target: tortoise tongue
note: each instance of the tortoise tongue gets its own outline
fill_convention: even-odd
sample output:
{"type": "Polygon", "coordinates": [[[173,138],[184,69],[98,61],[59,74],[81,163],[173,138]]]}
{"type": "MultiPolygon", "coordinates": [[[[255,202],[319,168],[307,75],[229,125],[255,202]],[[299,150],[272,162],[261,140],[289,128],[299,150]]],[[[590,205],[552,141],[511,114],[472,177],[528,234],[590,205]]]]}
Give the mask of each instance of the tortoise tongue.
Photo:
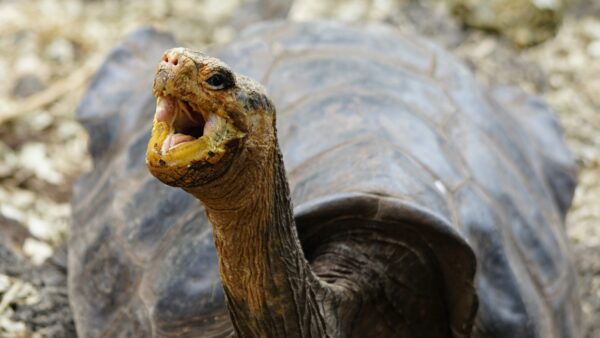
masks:
{"type": "Polygon", "coordinates": [[[190,135],[183,134],[179,133],[174,133],[176,134],[172,134],[168,135],[163,144],[161,149],[163,153],[171,149],[180,144],[191,141],[196,140],[196,138],[190,135]]]}
{"type": "Polygon", "coordinates": [[[172,135],[171,134],[170,140],[171,138],[171,144],[170,148],[182,143],[195,140],[196,138],[192,136],[179,133],[177,133],[172,135]]]}

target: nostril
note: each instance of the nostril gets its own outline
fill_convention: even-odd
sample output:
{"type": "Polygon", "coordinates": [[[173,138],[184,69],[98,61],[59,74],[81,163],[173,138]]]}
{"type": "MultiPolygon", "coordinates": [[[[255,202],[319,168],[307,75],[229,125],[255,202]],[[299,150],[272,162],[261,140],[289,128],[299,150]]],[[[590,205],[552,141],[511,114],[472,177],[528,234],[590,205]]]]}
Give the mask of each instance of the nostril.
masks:
{"type": "Polygon", "coordinates": [[[178,62],[178,55],[172,55],[164,54],[162,58],[162,61],[170,64],[174,66],[177,66],[178,62]]]}

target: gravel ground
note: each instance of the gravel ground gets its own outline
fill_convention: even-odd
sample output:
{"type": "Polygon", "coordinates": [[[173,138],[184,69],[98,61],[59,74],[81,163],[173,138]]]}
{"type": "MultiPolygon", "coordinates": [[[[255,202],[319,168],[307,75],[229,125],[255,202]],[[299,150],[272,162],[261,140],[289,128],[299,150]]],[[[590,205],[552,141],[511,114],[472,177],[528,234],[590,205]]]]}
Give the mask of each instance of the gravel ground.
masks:
{"type": "MultiPolygon", "coordinates": [[[[110,48],[126,33],[146,23],[173,32],[182,44],[200,49],[224,43],[234,37],[237,30],[253,21],[280,16],[291,4],[284,1],[190,0],[117,1],[51,0],[14,1],[0,0],[0,69],[4,70],[0,82],[0,221],[0,243],[14,251],[23,265],[39,265],[59,248],[68,234],[70,189],[73,181],[91,166],[86,151],[86,135],[74,119],[73,112],[90,77],[110,48]]],[[[442,1],[426,0],[419,3],[388,0],[370,1],[363,0],[337,1],[296,0],[292,3],[290,18],[301,20],[323,17],[352,21],[374,20],[389,22],[404,31],[412,31],[427,35],[445,45],[468,62],[484,82],[518,85],[528,91],[542,95],[558,113],[565,129],[566,138],[580,165],[579,184],[567,223],[580,275],[584,317],[587,329],[586,337],[600,337],[600,233],[600,63],[600,5],[586,0],[570,9],[556,37],[538,46],[519,51],[497,36],[474,31],[464,31],[447,13],[442,1]]],[[[53,335],[42,327],[32,329],[12,315],[20,307],[34,304],[44,297],[27,274],[0,274],[0,337],[40,337],[53,335]]],[[[0,272],[5,261],[0,251],[0,272]]]]}

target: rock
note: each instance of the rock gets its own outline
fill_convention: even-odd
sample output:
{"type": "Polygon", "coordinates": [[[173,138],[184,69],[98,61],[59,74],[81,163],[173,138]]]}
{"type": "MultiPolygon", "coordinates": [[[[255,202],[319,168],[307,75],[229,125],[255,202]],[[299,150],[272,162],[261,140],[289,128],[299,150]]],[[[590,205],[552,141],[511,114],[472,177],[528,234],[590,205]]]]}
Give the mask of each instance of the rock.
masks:
{"type": "Polygon", "coordinates": [[[555,35],[561,23],[565,10],[572,0],[450,0],[449,5],[452,12],[467,26],[497,32],[507,37],[518,47],[526,47],[543,42],[555,35]]]}
{"type": "MultiPolygon", "coordinates": [[[[13,219],[7,218],[0,214],[0,232],[2,235],[0,238],[0,245],[4,246],[9,251],[19,259],[23,259],[23,245],[27,237],[31,235],[27,228],[19,222],[13,219]]],[[[2,264],[7,262],[0,260],[0,270],[5,270],[11,267],[2,268],[2,264]]]]}
{"type": "Polygon", "coordinates": [[[41,143],[35,143],[27,143],[21,150],[19,160],[21,167],[28,169],[35,174],[35,176],[50,183],[57,184],[61,183],[63,179],[62,175],[54,169],[51,159],[51,154],[49,154],[45,145],[41,143]]]}
{"type": "Polygon", "coordinates": [[[12,95],[17,98],[25,98],[44,90],[46,86],[41,79],[34,74],[24,74],[17,79],[15,84],[12,90],[12,95]]]}
{"type": "Polygon", "coordinates": [[[58,37],[51,42],[46,48],[45,52],[48,58],[57,62],[61,64],[68,64],[72,63],[75,59],[75,47],[71,41],[67,39],[62,37],[58,37]]]}

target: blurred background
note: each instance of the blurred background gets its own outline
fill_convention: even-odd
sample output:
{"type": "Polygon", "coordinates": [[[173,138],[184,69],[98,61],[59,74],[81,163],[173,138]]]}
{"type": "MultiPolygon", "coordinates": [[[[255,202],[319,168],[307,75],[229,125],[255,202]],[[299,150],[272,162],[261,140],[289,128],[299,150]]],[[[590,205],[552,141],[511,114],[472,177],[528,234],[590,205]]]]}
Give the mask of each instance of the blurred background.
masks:
{"type": "Polygon", "coordinates": [[[171,32],[183,46],[206,51],[226,43],[245,27],[257,21],[275,19],[312,20],[321,18],[355,22],[376,21],[389,23],[405,33],[424,35],[451,50],[468,64],[483,82],[516,85],[531,93],[542,95],[558,114],[565,130],[565,136],[580,165],[579,184],[567,222],[580,280],[586,337],[600,337],[600,169],[600,1],[592,0],[301,0],[157,0],[146,1],[90,0],[0,0],[0,337],[53,337],[62,335],[37,315],[51,307],[44,305],[50,291],[53,296],[65,299],[64,276],[58,276],[52,281],[37,279],[25,271],[48,264],[47,258],[64,256],[64,244],[69,232],[71,186],[78,176],[90,169],[91,163],[86,153],[87,139],[83,129],[75,120],[74,111],[91,77],[111,47],[127,33],[143,25],[150,25],[171,32]],[[46,285],[55,285],[49,292],[46,285]]]}

